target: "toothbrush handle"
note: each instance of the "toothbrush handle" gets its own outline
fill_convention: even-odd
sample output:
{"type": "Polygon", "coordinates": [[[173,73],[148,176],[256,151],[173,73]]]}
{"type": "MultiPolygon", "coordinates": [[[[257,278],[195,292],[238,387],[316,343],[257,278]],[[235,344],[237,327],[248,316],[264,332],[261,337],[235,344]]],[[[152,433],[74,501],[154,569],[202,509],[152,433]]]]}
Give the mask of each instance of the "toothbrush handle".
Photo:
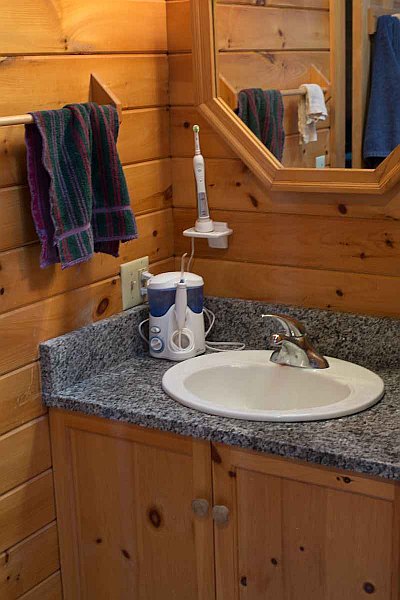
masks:
{"type": "Polygon", "coordinates": [[[187,288],[185,283],[180,282],[177,285],[175,300],[175,312],[177,323],[178,330],[182,330],[185,326],[186,320],[187,298],[187,288]]]}

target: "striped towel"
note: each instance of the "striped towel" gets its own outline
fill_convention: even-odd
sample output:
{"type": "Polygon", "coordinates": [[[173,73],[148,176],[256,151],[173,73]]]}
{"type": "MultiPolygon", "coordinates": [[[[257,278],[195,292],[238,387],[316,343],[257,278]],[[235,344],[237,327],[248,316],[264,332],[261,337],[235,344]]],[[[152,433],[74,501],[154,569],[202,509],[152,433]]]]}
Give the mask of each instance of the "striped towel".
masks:
{"type": "Polygon", "coordinates": [[[58,262],[65,268],[89,260],[96,251],[118,256],[119,243],[137,238],[136,222],[131,208],[128,190],[116,147],[119,125],[117,110],[111,106],[100,106],[94,103],[67,105],[61,110],[33,112],[34,125],[26,125],[25,137],[27,148],[28,179],[32,200],[31,205],[33,219],[42,247],[40,264],[42,268],[58,262]]]}
{"type": "Polygon", "coordinates": [[[238,116],[272,153],[280,162],[282,159],[285,136],[283,125],[283,120],[284,110],[282,96],[279,90],[264,90],[256,88],[240,90],[238,97],[238,116]]]}

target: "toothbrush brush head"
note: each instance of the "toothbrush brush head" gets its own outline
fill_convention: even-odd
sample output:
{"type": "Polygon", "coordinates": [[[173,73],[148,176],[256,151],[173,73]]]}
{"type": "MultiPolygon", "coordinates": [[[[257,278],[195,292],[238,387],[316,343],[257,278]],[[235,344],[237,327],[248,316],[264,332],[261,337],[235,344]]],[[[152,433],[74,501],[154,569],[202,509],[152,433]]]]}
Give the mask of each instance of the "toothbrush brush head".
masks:
{"type": "Polygon", "coordinates": [[[193,128],[194,133],[199,133],[200,129],[201,128],[197,125],[194,125],[193,128]]]}

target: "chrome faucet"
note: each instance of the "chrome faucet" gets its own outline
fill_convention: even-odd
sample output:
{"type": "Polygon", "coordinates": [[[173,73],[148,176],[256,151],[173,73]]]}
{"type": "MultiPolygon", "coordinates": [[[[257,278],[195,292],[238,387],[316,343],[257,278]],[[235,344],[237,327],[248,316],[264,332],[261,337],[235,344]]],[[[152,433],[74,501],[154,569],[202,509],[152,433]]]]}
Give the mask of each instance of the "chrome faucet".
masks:
{"type": "Polygon", "coordinates": [[[303,324],[294,318],[280,314],[263,314],[262,318],[272,318],[279,322],[283,329],[283,333],[276,333],[272,335],[272,345],[274,349],[270,359],[273,362],[278,364],[304,368],[324,369],[329,367],[327,360],[317,352],[310,342],[305,328],[303,324]]]}

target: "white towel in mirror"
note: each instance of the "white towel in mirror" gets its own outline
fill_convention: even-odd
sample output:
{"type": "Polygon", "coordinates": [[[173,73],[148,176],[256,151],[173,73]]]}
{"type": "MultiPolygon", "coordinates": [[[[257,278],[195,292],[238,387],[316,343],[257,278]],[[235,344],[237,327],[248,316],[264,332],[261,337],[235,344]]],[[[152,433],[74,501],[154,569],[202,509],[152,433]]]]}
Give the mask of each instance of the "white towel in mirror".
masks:
{"type": "Polygon", "coordinates": [[[320,86],[316,84],[304,84],[299,87],[306,93],[300,96],[298,108],[298,125],[300,136],[299,144],[307,144],[311,142],[317,141],[317,130],[316,126],[317,122],[326,120],[328,115],[323,92],[320,86]]]}

